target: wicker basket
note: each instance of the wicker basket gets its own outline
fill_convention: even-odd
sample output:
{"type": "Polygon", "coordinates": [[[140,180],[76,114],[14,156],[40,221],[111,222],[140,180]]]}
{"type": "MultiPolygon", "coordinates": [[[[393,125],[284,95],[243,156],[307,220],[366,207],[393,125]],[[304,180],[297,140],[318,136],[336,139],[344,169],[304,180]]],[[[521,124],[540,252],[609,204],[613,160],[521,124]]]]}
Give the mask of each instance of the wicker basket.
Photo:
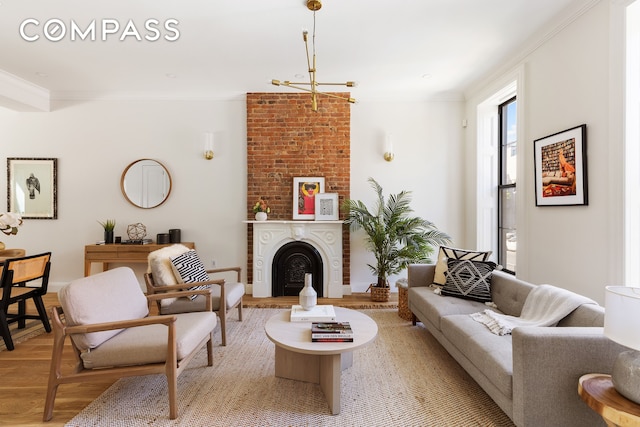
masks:
{"type": "Polygon", "coordinates": [[[375,302],[388,302],[390,297],[390,288],[386,287],[380,287],[372,286],[370,287],[371,291],[371,300],[375,302]]]}
{"type": "Polygon", "coordinates": [[[405,320],[412,321],[412,314],[409,308],[408,303],[408,285],[406,279],[399,279],[396,283],[398,290],[398,313],[399,317],[405,320]]]}

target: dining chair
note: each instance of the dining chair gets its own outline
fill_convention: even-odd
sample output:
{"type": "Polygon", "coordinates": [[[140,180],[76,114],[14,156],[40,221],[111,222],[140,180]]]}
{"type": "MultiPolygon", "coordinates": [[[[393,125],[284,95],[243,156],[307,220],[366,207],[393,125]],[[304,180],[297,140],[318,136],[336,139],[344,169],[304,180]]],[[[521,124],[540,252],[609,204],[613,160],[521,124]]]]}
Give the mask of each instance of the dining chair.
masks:
{"type": "Polygon", "coordinates": [[[15,348],[9,328],[9,324],[17,322],[18,329],[25,329],[27,319],[33,319],[40,320],[47,332],[51,332],[51,327],[42,298],[47,292],[50,268],[51,251],[36,255],[24,256],[5,260],[2,266],[2,273],[0,277],[2,292],[0,303],[0,334],[4,340],[7,350],[11,351],[15,348]],[[38,314],[27,314],[27,300],[32,300],[35,305],[38,314]],[[17,310],[13,310],[13,305],[17,305],[17,310]]]}

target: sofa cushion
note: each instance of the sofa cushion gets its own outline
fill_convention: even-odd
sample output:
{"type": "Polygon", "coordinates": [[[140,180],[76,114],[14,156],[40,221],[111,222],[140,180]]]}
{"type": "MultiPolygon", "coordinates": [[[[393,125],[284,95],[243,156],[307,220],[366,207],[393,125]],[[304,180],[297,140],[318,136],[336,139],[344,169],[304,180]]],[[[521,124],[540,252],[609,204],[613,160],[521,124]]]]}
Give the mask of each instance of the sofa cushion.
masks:
{"type": "MultiPolygon", "coordinates": [[[[142,291],[134,273],[129,267],[121,267],[72,281],[58,292],[58,298],[63,309],[66,322],[69,326],[137,319],[146,317],[149,313],[147,300],[142,291]]],[[[95,348],[116,335],[122,331],[121,329],[72,335],[75,345],[82,351],[95,348]]]]}
{"type": "Polygon", "coordinates": [[[445,275],[449,265],[447,263],[449,259],[465,260],[486,261],[489,257],[492,251],[473,251],[442,246],[441,246],[438,253],[438,258],[435,271],[433,284],[440,286],[444,286],[446,281],[446,277],[445,275]]]}
{"type": "Polygon", "coordinates": [[[441,291],[442,295],[451,296],[482,302],[491,302],[491,282],[492,272],[497,267],[495,263],[488,261],[457,260],[448,259],[448,270],[446,274],[446,281],[444,286],[441,291]]]}
{"type": "MultiPolygon", "coordinates": [[[[197,254],[195,250],[190,250],[177,256],[171,257],[171,265],[177,280],[181,283],[189,283],[204,282],[210,280],[209,276],[203,264],[197,254]]],[[[210,285],[199,285],[188,288],[190,290],[198,290],[210,288],[210,285]]],[[[192,295],[188,298],[192,300],[198,296],[196,295],[192,295]]]]}
{"type": "Polygon", "coordinates": [[[463,314],[467,315],[481,311],[488,307],[483,303],[454,297],[435,294],[433,288],[425,287],[410,287],[408,290],[408,299],[411,306],[415,305],[417,310],[421,312],[432,325],[439,330],[441,329],[441,319],[445,316],[457,314],[463,314]]]}
{"type": "Polygon", "coordinates": [[[483,325],[475,321],[469,315],[450,315],[441,320],[441,331],[453,345],[480,371],[506,396],[512,398],[513,356],[511,335],[498,336],[492,333],[483,325]]]}
{"type": "Polygon", "coordinates": [[[520,316],[524,303],[529,293],[536,285],[518,279],[513,275],[499,270],[495,270],[492,275],[491,284],[492,301],[497,307],[499,311],[505,314],[515,316],[520,316]]]}

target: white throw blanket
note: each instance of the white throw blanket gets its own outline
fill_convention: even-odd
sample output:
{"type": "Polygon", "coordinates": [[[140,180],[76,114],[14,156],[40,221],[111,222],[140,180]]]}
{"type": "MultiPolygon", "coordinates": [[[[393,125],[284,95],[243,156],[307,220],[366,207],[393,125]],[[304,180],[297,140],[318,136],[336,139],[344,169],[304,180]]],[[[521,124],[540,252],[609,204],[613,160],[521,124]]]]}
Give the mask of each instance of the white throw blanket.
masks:
{"type": "Polygon", "coordinates": [[[485,325],[496,335],[510,335],[513,328],[521,326],[554,326],[561,320],[582,304],[596,303],[593,300],[561,288],[549,285],[539,285],[530,292],[524,303],[520,317],[501,314],[491,310],[470,314],[473,319],[485,325]]]}

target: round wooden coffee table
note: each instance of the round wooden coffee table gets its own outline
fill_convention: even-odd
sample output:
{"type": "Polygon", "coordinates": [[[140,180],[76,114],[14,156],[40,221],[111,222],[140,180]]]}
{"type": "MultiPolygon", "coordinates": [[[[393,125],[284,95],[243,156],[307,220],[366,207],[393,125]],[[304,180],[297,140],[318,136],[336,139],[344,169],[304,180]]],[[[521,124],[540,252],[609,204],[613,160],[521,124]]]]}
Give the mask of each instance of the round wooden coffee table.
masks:
{"type": "Polygon", "coordinates": [[[378,329],[377,324],[369,316],[357,311],[339,307],[335,308],[337,322],[349,322],[354,332],[354,341],[344,343],[336,342],[320,343],[311,341],[311,322],[290,322],[290,311],[284,311],[270,318],[265,325],[265,331],[268,337],[275,345],[275,375],[278,377],[319,384],[327,400],[332,414],[340,414],[340,399],[341,371],[351,366],[353,362],[353,351],[370,343],[376,338],[378,329]]]}

